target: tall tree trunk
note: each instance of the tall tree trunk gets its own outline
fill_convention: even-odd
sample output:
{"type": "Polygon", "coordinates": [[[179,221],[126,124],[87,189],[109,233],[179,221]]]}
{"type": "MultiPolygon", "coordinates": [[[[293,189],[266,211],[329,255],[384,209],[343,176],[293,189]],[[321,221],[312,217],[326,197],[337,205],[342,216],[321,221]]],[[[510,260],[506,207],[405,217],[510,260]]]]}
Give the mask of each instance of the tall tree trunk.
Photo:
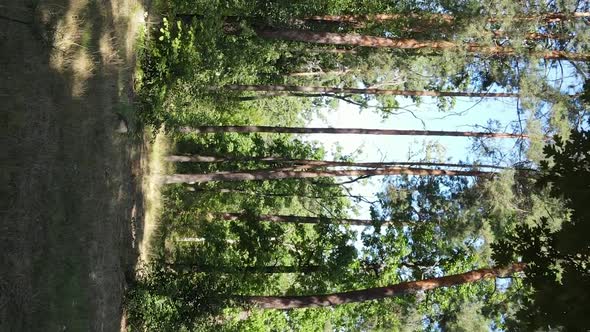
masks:
{"type": "MultiPolygon", "coordinates": [[[[364,47],[405,49],[429,49],[434,50],[457,49],[463,49],[468,52],[494,56],[512,56],[517,55],[516,50],[510,47],[492,46],[485,46],[475,43],[464,44],[460,43],[442,40],[420,40],[408,38],[389,38],[364,35],[326,32],[316,32],[307,30],[287,29],[283,29],[268,27],[260,27],[255,30],[257,35],[263,38],[295,41],[319,44],[359,46],[364,47]]],[[[561,60],[586,61],[590,60],[590,54],[586,53],[574,53],[562,51],[531,51],[526,54],[549,60],[561,60]]]]}
{"type": "MultiPolygon", "coordinates": [[[[261,221],[284,223],[292,223],[315,224],[326,222],[333,224],[341,223],[342,224],[362,226],[371,226],[374,220],[368,219],[342,218],[327,218],[306,216],[286,215],[257,215],[256,218],[261,221]]],[[[207,219],[222,219],[226,221],[233,221],[242,220],[248,217],[248,215],[241,213],[235,213],[223,212],[225,213],[211,214],[207,215],[207,219]]],[[[398,221],[389,221],[384,224],[410,225],[413,223],[398,221]]]]}
{"type": "Polygon", "coordinates": [[[496,173],[473,170],[466,171],[460,170],[444,170],[421,168],[391,167],[377,169],[360,169],[338,170],[285,171],[259,170],[231,172],[222,172],[199,174],[177,174],[167,175],[162,177],[163,182],[168,184],[181,183],[199,183],[213,181],[244,181],[261,180],[284,179],[288,178],[297,179],[327,177],[354,176],[402,175],[429,176],[490,176],[496,173]]]}
{"type": "MultiPolygon", "coordinates": [[[[530,33],[526,33],[525,38],[529,40],[539,40],[550,39],[564,41],[569,40],[574,37],[565,33],[544,33],[532,32],[530,33]]],[[[492,31],[493,36],[499,38],[505,37],[509,37],[511,36],[504,31],[494,30],[496,31],[492,31]]]]}
{"type": "Polygon", "coordinates": [[[200,188],[188,187],[188,191],[200,192],[204,192],[234,194],[238,194],[255,196],[268,197],[287,197],[289,198],[294,197],[312,199],[340,198],[350,198],[360,200],[367,202],[372,202],[369,197],[360,195],[355,195],[351,194],[345,195],[331,195],[327,196],[313,195],[305,195],[294,193],[284,193],[260,192],[248,190],[230,189],[223,188],[217,189],[204,189],[200,188]]]}
{"type": "MultiPolygon", "coordinates": [[[[549,13],[534,15],[523,15],[514,17],[516,20],[527,21],[543,21],[547,23],[553,23],[572,20],[577,19],[590,18],[590,12],[576,12],[570,13],[556,12],[554,13],[549,13]]],[[[493,17],[488,19],[489,22],[496,22],[500,19],[493,17]]]]}
{"type": "MultiPolygon", "coordinates": [[[[455,17],[451,15],[438,13],[420,14],[406,13],[404,14],[384,14],[362,15],[319,15],[306,17],[302,20],[310,21],[335,22],[357,24],[371,22],[381,22],[404,19],[408,18],[426,23],[440,23],[453,24],[455,21],[455,17]]],[[[517,16],[513,19],[523,21],[533,21],[538,20],[550,23],[590,17],[590,12],[575,12],[573,13],[548,13],[536,15],[517,16]]],[[[497,22],[499,19],[495,17],[488,18],[488,22],[497,22]]]]}
{"type": "MultiPolygon", "coordinates": [[[[377,95],[413,96],[449,97],[477,97],[484,98],[505,97],[518,98],[520,94],[514,93],[494,93],[472,92],[433,91],[396,90],[392,89],[362,88],[342,88],[332,87],[310,86],[274,85],[237,85],[233,84],[224,86],[223,89],[227,89],[235,91],[269,92],[292,93],[348,94],[377,95]]],[[[210,88],[217,91],[220,88],[210,88]]]]}
{"type": "Polygon", "coordinates": [[[209,272],[232,273],[262,273],[266,274],[283,273],[311,273],[325,271],[325,267],[317,265],[298,266],[294,265],[259,266],[220,266],[185,263],[169,263],[165,265],[171,269],[177,271],[209,272]]]}
{"type": "Polygon", "coordinates": [[[303,134],[356,134],[379,135],[406,136],[439,136],[450,137],[511,138],[526,138],[529,136],[525,135],[506,133],[493,133],[466,131],[451,131],[429,130],[409,130],[387,129],[342,128],[318,128],[296,127],[255,126],[198,126],[196,127],[183,127],[178,130],[183,133],[226,133],[230,132],[237,133],[280,133],[303,134]]]}
{"type": "Polygon", "coordinates": [[[509,167],[504,167],[495,165],[477,164],[471,165],[467,164],[449,163],[423,162],[399,162],[395,161],[385,162],[357,162],[335,161],[300,159],[291,159],[279,157],[265,157],[243,158],[233,158],[197,155],[170,155],[165,157],[165,160],[171,162],[187,162],[208,163],[231,162],[250,162],[273,163],[280,163],[295,164],[303,168],[316,167],[339,167],[346,166],[353,167],[380,168],[386,166],[423,166],[444,167],[467,168],[509,169],[509,167]]]}
{"type": "Polygon", "coordinates": [[[452,15],[435,13],[427,14],[416,14],[407,13],[403,14],[384,14],[362,15],[322,15],[308,16],[303,18],[304,21],[329,22],[333,22],[353,24],[358,27],[361,27],[371,22],[383,22],[397,20],[413,19],[419,21],[424,24],[429,25],[438,23],[453,24],[455,19],[452,15]]]}
{"type": "Polygon", "coordinates": [[[305,77],[324,76],[322,75],[329,76],[329,75],[338,76],[345,75],[352,71],[347,69],[348,70],[329,71],[325,71],[305,72],[296,72],[288,74],[288,76],[295,77],[305,77]]]}
{"type": "Polygon", "coordinates": [[[288,309],[318,307],[326,307],[348,303],[361,302],[399,296],[443,287],[447,287],[471,283],[486,279],[510,276],[515,273],[523,271],[525,265],[521,263],[517,263],[505,268],[489,268],[470,271],[465,273],[436,278],[432,278],[418,281],[405,282],[385,287],[372,288],[360,290],[322,295],[302,296],[244,296],[239,298],[246,303],[262,309],[279,309],[284,310],[288,309]]]}

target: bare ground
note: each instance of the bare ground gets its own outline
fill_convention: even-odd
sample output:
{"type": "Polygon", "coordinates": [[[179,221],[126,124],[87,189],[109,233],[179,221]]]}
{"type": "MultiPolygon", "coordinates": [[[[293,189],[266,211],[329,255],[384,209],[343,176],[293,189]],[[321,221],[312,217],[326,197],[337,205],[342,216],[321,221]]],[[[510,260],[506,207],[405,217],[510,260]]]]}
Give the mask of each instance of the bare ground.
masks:
{"type": "Polygon", "coordinates": [[[0,0],[0,326],[0,331],[117,331],[121,329],[123,299],[127,275],[131,275],[138,255],[137,248],[141,239],[132,235],[141,233],[143,204],[141,188],[142,154],[145,149],[140,136],[117,132],[121,121],[120,113],[128,113],[133,102],[132,77],[134,67],[133,50],[134,35],[142,12],[141,7],[132,0],[0,0]]]}

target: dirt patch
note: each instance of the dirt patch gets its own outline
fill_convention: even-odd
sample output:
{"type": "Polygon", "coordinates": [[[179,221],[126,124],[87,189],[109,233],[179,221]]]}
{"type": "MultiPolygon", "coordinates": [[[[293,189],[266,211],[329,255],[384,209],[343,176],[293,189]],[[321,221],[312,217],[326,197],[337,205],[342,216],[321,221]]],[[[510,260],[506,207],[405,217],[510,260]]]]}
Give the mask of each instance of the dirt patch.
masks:
{"type": "Polygon", "coordinates": [[[133,35],[144,12],[138,4],[130,0],[73,0],[37,1],[7,0],[2,3],[0,22],[0,133],[0,198],[1,223],[0,231],[0,331],[115,331],[121,328],[123,296],[126,284],[126,275],[133,271],[138,252],[130,231],[143,219],[141,155],[145,149],[141,139],[127,133],[120,133],[120,109],[133,106],[133,35]]]}

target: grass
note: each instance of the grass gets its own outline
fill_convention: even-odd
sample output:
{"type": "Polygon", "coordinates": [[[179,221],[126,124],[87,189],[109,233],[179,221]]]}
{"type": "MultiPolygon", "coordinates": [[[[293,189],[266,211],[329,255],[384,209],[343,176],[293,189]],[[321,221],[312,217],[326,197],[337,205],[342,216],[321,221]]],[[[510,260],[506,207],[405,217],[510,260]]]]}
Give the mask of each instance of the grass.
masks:
{"type": "Polygon", "coordinates": [[[133,53],[136,37],[128,33],[138,31],[136,13],[142,6],[135,1],[115,0],[108,3],[92,0],[44,0],[31,7],[19,0],[8,0],[5,8],[20,8],[8,13],[33,25],[28,25],[6,20],[0,20],[0,70],[3,74],[0,87],[3,110],[0,120],[1,144],[7,148],[0,155],[1,195],[9,198],[1,201],[0,251],[0,331],[108,331],[121,329],[122,300],[125,289],[125,273],[136,261],[131,230],[132,220],[142,221],[141,164],[139,159],[142,149],[138,142],[116,132],[121,117],[133,124],[133,53]]]}
{"type": "Polygon", "coordinates": [[[150,175],[145,177],[142,185],[146,204],[145,210],[144,227],[142,239],[140,246],[140,260],[147,263],[151,257],[153,246],[155,233],[158,228],[158,222],[162,206],[161,197],[162,182],[160,181],[161,175],[168,173],[170,169],[169,165],[164,162],[164,157],[168,152],[170,148],[170,142],[161,131],[156,136],[147,155],[147,173],[150,175]]]}

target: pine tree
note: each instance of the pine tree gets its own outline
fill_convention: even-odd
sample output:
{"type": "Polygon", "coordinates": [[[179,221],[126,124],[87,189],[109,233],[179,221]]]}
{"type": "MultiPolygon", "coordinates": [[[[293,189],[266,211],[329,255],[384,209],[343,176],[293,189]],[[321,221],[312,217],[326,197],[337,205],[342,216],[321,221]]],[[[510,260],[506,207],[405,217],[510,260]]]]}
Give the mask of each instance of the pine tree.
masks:
{"type": "Polygon", "coordinates": [[[509,276],[524,269],[524,264],[514,264],[505,268],[490,268],[475,270],[459,274],[436,278],[432,278],[418,281],[404,282],[389,286],[322,295],[298,296],[247,296],[239,298],[247,303],[262,309],[280,309],[282,310],[300,308],[325,307],[343,304],[381,299],[389,297],[394,297],[418,292],[431,290],[443,287],[449,287],[469,283],[473,283],[485,279],[509,276]]]}

